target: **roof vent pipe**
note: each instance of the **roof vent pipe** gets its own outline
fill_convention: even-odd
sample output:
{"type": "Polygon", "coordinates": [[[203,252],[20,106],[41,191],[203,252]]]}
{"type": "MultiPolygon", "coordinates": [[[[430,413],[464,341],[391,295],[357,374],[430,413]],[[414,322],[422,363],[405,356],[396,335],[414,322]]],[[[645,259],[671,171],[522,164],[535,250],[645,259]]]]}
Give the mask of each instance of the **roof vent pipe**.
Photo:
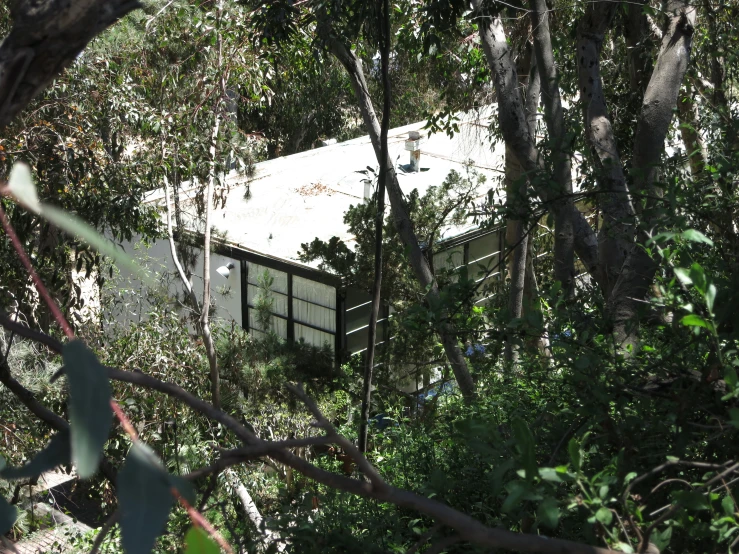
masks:
{"type": "Polygon", "coordinates": [[[410,151],[410,168],[411,172],[420,172],[420,155],[421,153],[420,148],[421,136],[419,131],[410,131],[408,138],[405,142],[405,149],[410,151]]]}

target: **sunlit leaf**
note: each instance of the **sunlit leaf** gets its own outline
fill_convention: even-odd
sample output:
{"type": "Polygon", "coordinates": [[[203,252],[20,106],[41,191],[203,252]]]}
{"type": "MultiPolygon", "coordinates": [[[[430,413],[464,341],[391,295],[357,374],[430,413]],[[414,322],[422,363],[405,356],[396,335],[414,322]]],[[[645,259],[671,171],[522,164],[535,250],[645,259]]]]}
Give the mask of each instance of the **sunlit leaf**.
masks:
{"type": "Polygon", "coordinates": [[[681,320],[681,324],[685,326],[689,326],[700,327],[710,329],[709,323],[707,322],[701,317],[695,314],[686,314],[681,320]]]}
{"type": "Polygon", "coordinates": [[[219,554],[220,550],[218,546],[207,534],[201,527],[191,527],[185,535],[185,546],[186,544],[185,554],[219,554]]]}
{"type": "Polygon", "coordinates": [[[111,392],[107,372],[95,355],[83,342],[75,340],[65,345],[62,354],[69,387],[69,409],[72,459],[80,476],[84,478],[91,477],[96,471],[103,452],[103,447],[109,436],[112,422],[112,411],[110,406],[111,392]]]}
{"type": "Polygon", "coordinates": [[[602,506],[597,511],[595,515],[596,520],[605,525],[610,525],[613,519],[613,514],[611,510],[606,507],[602,506]]]}
{"type": "Polygon", "coordinates": [[[703,243],[713,246],[714,242],[699,231],[694,229],[688,229],[681,233],[682,238],[692,242],[703,243]]]}
{"type": "Polygon", "coordinates": [[[689,271],[684,268],[676,267],[674,269],[674,273],[683,284],[688,285],[693,283],[689,275],[689,271]]]}
{"type": "Polygon", "coordinates": [[[162,463],[148,446],[137,442],[131,448],[124,464],[118,474],[117,483],[119,509],[121,513],[120,522],[123,546],[126,554],[145,554],[152,551],[157,537],[163,532],[174,501],[168,474],[162,463]]]}
{"type": "Polygon", "coordinates": [[[18,479],[25,479],[37,477],[43,473],[56,467],[70,462],[70,436],[68,431],[61,431],[54,436],[46,447],[35,455],[31,461],[25,465],[19,468],[6,467],[0,473],[0,477],[11,480],[18,479]]]}
{"type": "Polygon", "coordinates": [[[28,209],[38,214],[41,210],[41,206],[29,166],[22,162],[14,163],[8,178],[8,192],[19,202],[28,209]]]}
{"type": "Polygon", "coordinates": [[[710,284],[707,289],[705,296],[707,306],[710,312],[714,312],[713,311],[714,304],[717,292],[716,285],[710,284]]]}

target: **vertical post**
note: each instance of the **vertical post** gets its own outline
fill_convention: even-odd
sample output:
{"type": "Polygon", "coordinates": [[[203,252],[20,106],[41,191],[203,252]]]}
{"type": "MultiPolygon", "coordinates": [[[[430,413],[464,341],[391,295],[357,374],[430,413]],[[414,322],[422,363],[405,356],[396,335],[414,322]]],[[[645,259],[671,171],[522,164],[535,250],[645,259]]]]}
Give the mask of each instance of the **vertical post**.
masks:
{"type": "Polygon", "coordinates": [[[288,342],[294,342],[295,338],[295,331],[293,307],[293,274],[289,272],[287,274],[287,300],[288,304],[287,323],[287,338],[288,342]]]}
{"type": "Polygon", "coordinates": [[[246,260],[240,260],[241,301],[242,328],[248,332],[249,330],[249,317],[248,294],[248,264],[246,260]]]}
{"type": "Polygon", "coordinates": [[[342,362],[346,344],[346,322],[345,313],[346,305],[345,296],[338,286],[335,289],[336,293],[335,312],[335,359],[337,372],[342,362]]]}

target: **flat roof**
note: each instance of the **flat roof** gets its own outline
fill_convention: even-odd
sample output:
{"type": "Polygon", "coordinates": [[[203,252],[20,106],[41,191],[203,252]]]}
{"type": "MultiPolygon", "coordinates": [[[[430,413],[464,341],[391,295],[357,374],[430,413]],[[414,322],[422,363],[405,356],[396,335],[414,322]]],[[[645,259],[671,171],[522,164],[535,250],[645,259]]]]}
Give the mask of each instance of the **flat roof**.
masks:
{"type": "MultiPolygon", "coordinates": [[[[227,177],[228,191],[224,194],[225,203],[212,211],[212,226],[221,234],[225,234],[224,244],[263,255],[315,268],[319,262],[307,264],[299,261],[298,256],[302,244],[318,238],[325,241],[337,236],[351,248],[355,240],[343,220],[349,207],[364,202],[364,176],[358,172],[370,167],[377,171],[378,163],[368,135],[344,142],[266,161],[256,164],[254,177],[248,179],[233,172],[227,177]],[[244,197],[248,185],[251,197],[244,197]]],[[[486,182],[476,187],[474,193],[477,198],[485,198],[491,188],[499,189],[504,168],[504,146],[502,142],[491,143],[488,130],[491,116],[496,113],[495,106],[489,106],[477,113],[459,114],[457,124],[460,130],[451,137],[444,133],[437,133],[430,136],[424,131],[425,121],[390,130],[388,134],[388,146],[391,159],[397,160],[398,180],[405,195],[417,188],[421,196],[434,186],[440,185],[452,169],[465,176],[469,167],[486,178],[486,182]],[[411,173],[406,171],[410,153],[404,149],[409,131],[421,131],[421,172],[411,173]]],[[[195,223],[192,199],[198,187],[186,186],[181,191],[181,208],[187,219],[195,223]]],[[[439,238],[445,240],[465,233],[477,227],[471,220],[468,224],[443,228],[439,238]]],[[[147,195],[147,203],[164,204],[164,192],[160,189],[147,195]]]]}

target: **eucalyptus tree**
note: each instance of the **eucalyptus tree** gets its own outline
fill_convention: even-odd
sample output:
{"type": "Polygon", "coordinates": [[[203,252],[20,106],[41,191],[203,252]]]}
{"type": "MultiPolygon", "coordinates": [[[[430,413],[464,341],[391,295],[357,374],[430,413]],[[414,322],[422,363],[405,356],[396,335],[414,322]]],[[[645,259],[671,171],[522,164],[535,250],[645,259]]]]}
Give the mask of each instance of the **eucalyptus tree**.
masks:
{"type": "MultiPolygon", "coordinates": [[[[90,51],[80,53],[85,44],[99,32],[135,7],[135,2],[106,2],[79,2],[72,6],[51,2],[35,8],[24,2],[4,3],[0,8],[0,26],[9,33],[0,49],[3,133],[0,139],[0,176],[5,178],[16,161],[26,161],[39,178],[40,195],[46,200],[74,213],[83,214],[88,221],[118,241],[130,240],[133,236],[152,237],[159,230],[155,214],[141,206],[147,184],[140,159],[128,150],[133,118],[136,114],[124,99],[129,82],[110,77],[110,69],[116,67],[116,60],[90,51]],[[51,77],[65,69],[56,82],[51,83],[51,77]]],[[[72,275],[73,269],[94,276],[102,258],[78,240],[64,238],[56,228],[4,199],[0,199],[52,292],[66,310],[79,315],[83,298],[72,275]]],[[[3,260],[0,302],[4,309],[13,306],[47,330],[51,324],[49,314],[28,286],[28,279],[6,241],[0,241],[0,256],[3,260]]],[[[106,277],[98,272],[98,280],[106,277]]]]}
{"type": "Polygon", "coordinates": [[[364,32],[369,38],[367,46],[374,52],[377,43],[375,39],[377,30],[374,3],[337,1],[325,3],[310,2],[297,5],[288,0],[263,4],[256,7],[254,21],[264,39],[278,44],[291,39],[298,29],[313,29],[315,46],[333,56],[346,70],[366,129],[381,167],[387,167],[387,191],[395,225],[401,240],[408,253],[409,262],[420,284],[426,291],[426,299],[432,308],[441,312],[436,319],[436,330],[461,391],[465,397],[472,399],[475,393],[472,377],[459,345],[457,334],[447,315],[438,284],[421,247],[408,211],[392,160],[383,155],[380,126],[369,91],[361,58],[351,50],[351,45],[357,42],[364,32]]]}

